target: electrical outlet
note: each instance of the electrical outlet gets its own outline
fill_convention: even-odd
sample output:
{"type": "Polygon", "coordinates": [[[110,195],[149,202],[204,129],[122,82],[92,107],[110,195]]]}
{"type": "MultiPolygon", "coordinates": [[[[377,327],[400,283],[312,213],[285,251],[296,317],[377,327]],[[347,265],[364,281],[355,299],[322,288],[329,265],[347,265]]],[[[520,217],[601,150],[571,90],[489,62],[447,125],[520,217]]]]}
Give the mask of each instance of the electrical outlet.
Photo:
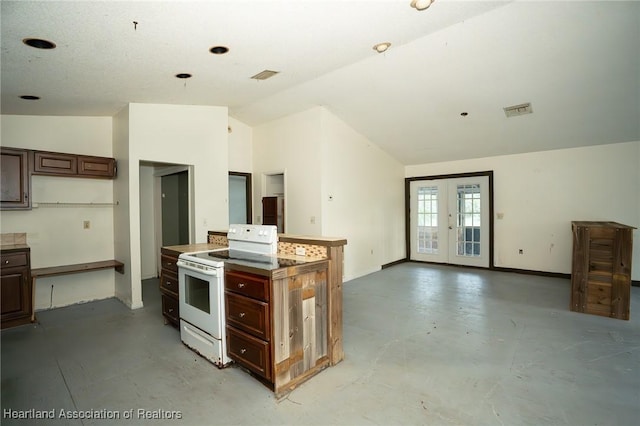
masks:
{"type": "Polygon", "coordinates": [[[90,222],[89,220],[85,220],[83,223],[83,228],[86,229],[90,229],[90,222]]]}
{"type": "Polygon", "coordinates": [[[315,216],[311,216],[310,218],[310,222],[311,224],[315,224],[316,222],[316,218],[315,216]]]}
{"type": "Polygon", "coordinates": [[[519,251],[519,255],[520,253],[522,256],[523,252],[523,249],[519,249],[518,253],[519,251]]]}

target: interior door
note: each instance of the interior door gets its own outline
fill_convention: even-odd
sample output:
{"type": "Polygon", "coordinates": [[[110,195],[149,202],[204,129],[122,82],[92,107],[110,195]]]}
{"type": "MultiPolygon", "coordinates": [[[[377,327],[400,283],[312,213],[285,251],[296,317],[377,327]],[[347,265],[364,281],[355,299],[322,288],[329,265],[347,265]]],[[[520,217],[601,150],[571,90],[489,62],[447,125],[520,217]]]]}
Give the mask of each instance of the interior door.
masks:
{"type": "Polygon", "coordinates": [[[448,179],[418,180],[410,182],[410,211],[411,247],[410,258],[414,260],[482,267],[489,267],[489,225],[489,176],[475,176],[448,179]]]}

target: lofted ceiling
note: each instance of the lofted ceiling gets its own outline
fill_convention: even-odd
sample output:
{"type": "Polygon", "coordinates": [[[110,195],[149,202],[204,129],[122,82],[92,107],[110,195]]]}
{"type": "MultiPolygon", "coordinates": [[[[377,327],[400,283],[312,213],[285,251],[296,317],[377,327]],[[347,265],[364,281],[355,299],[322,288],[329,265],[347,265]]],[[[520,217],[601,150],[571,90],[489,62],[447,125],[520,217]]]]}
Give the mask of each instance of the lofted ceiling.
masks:
{"type": "Polygon", "coordinates": [[[640,1],[478,1],[437,0],[424,12],[410,7],[410,0],[368,0],[86,1],[1,1],[1,114],[92,116],[113,116],[128,103],[149,103],[229,106],[229,115],[252,127],[320,104],[405,165],[640,140],[640,1]],[[534,113],[506,118],[503,107],[530,102],[534,113]],[[58,47],[48,50],[35,49],[21,42],[25,37],[52,40],[58,47]],[[265,69],[280,73],[262,82],[250,78],[265,69]],[[380,42],[391,42],[390,50],[379,54],[371,47],[380,42]],[[212,46],[227,46],[230,52],[219,56],[209,53],[212,46]],[[188,80],[174,77],[178,73],[193,74],[188,80]],[[22,100],[21,95],[39,96],[39,100],[22,100]]]}

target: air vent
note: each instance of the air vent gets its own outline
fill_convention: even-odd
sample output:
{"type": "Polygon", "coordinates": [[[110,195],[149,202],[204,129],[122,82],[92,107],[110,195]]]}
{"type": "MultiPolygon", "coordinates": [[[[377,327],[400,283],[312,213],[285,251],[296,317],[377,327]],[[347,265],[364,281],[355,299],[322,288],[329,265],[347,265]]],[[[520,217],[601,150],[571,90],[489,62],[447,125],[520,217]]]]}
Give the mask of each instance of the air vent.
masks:
{"type": "Polygon", "coordinates": [[[278,71],[266,70],[263,71],[251,77],[251,79],[261,80],[265,80],[274,76],[279,73],[278,71]]]}
{"type": "Polygon", "coordinates": [[[529,114],[533,112],[530,103],[527,103],[523,104],[506,107],[504,109],[507,118],[508,117],[518,116],[520,115],[529,114]]]}

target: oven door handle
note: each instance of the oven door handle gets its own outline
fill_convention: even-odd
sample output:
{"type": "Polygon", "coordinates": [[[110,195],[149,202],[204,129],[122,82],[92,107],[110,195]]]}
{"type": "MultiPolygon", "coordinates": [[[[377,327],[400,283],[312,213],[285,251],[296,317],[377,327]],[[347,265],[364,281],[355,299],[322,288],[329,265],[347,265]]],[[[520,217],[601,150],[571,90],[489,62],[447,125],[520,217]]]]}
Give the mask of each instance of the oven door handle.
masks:
{"type": "Polygon", "coordinates": [[[212,276],[218,276],[218,273],[219,274],[217,269],[209,269],[205,270],[195,267],[192,266],[180,260],[178,260],[176,264],[179,268],[182,268],[187,270],[196,272],[202,274],[212,276]]]}

